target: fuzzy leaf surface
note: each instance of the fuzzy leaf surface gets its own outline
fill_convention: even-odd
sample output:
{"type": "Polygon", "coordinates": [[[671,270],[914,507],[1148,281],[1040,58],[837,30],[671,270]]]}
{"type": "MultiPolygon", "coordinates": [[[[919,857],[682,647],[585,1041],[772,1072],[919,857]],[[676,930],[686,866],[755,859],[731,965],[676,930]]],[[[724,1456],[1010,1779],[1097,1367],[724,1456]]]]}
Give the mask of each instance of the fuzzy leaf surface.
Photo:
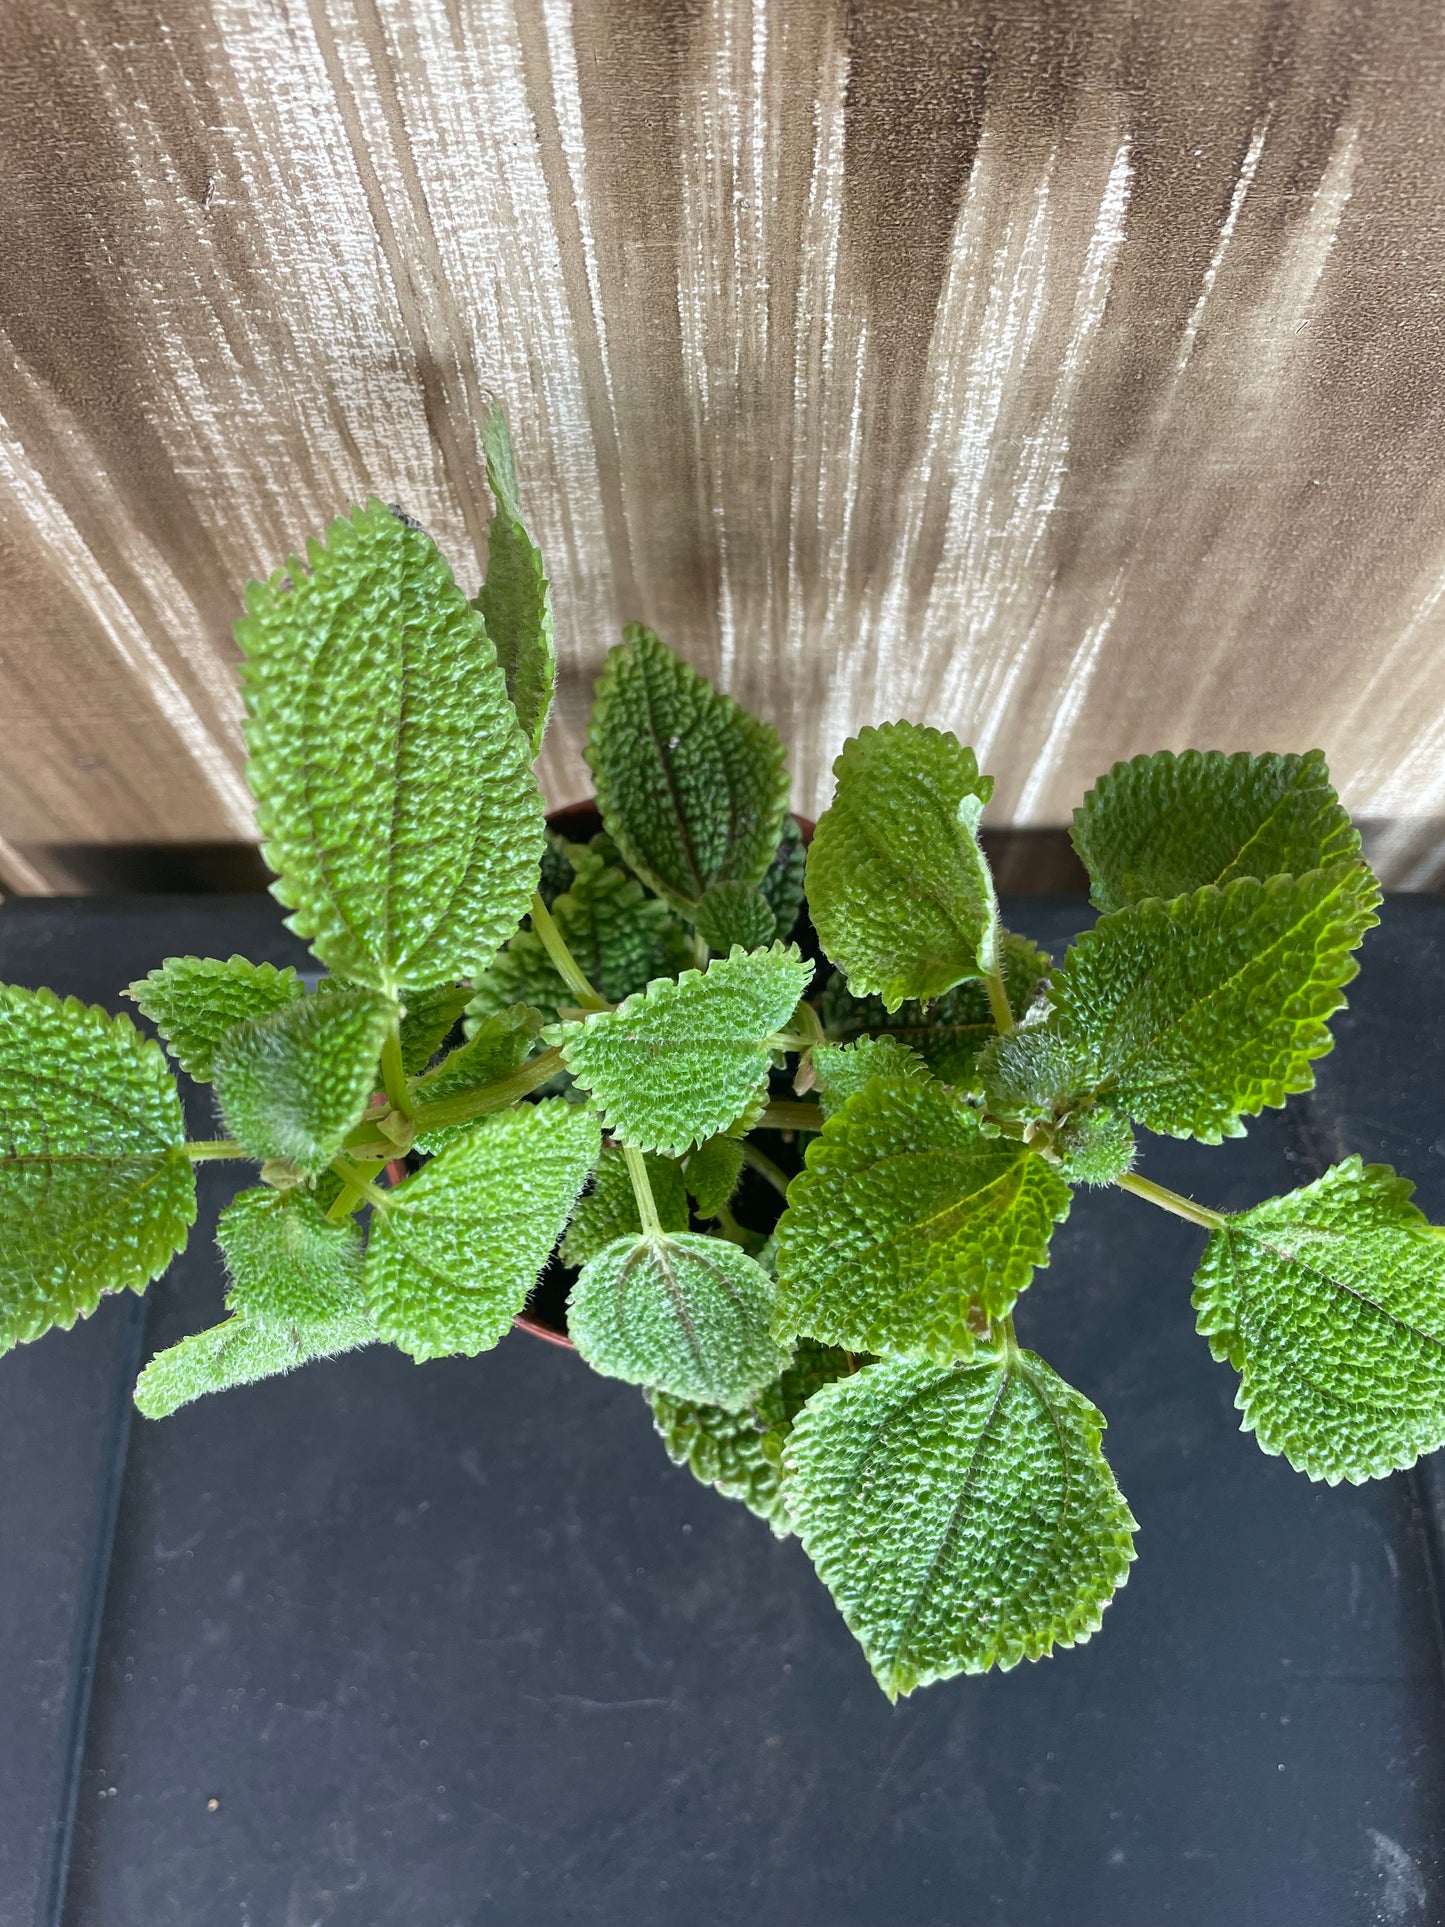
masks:
{"type": "Polygon", "coordinates": [[[495,1345],[510,1327],[554,1249],[601,1147],[597,1124],[587,1111],[562,1099],[549,1099],[483,1118],[399,1189],[386,1210],[373,1213],[364,1272],[366,1301],[380,1333],[418,1361],[455,1353],[474,1355],[495,1345]]]}
{"type": "MultiPolygon", "coordinates": [[[[565,1264],[581,1269],[602,1249],[624,1237],[640,1237],[643,1228],[624,1154],[617,1146],[604,1147],[594,1174],[592,1187],[578,1202],[560,1251],[565,1264]]],[[[689,1223],[688,1199],[681,1170],[673,1159],[647,1154],[645,1162],[657,1214],[664,1231],[686,1231],[689,1223]]]]}
{"type": "Polygon", "coordinates": [[[606,828],[630,868],[658,893],[686,911],[698,905],[709,885],[724,880],[760,883],[778,847],[788,793],[783,747],[774,729],[716,690],[644,627],[633,624],[610,654],[598,684],[585,753],[606,828]]]}
{"type": "Polygon", "coordinates": [[[306,998],[234,1029],[218,1046],[213,1061],[213,1081],[226,1128],[256,1160],[289,1159],[302,1170],[317,1171],[329,1163],[359,1120],[379,1082],[377,1061],[397,1008],[387,998],[360,986],[306,998]]]}
{"type": "Polygon", "coordinates": [[[496,507],[489,529],[486,580],[474,601],[493,642],[520,725],[535,755],[540,752],[555,689],[556,663],[553,610],[541,554],[529,535],[521,514],[514,453],[505,414],[499,403],[494,403],[482,421],[481,432],[488,482],[496,507]]]}
{"type": "Polygon", "coordinates": [[[758,886],[733,880],[710,884],[696,912],[696,927],[706,943],[716,953],[727,956],[735,946],[750,950],[771,944],[775,937],[777,920],[773,908],[758,886]]]}
{"type": "Polygon", "coordinates": [[[198,1082],[210,1082],[215,1049],[227,1033],[242,1023],[294,1003],[306,994],[294,968],[257,965],[235,954],[229,960],[174,956],[128,987],[128,994],[155,1026],[181,1068],[198,1082]]]}
{"type": "Polygon", "coordinates": [[[891,1036],[864,1037],[848,1045],[818,1045],[812,1055],[820,1105],[826,1120],[875,1076],[903,1077],[914,1082],[928,1080],[930,1073],[924,1061],[909,1048],[891,1036]]]}
{"type": "MultiPolygon", "coordinates": [[[[416,1083],[413,1095],[417,1105],[463,1096],[505,1078],[527,1060],[541,1027],[540,1013],[525,1004],[503,1009],[481,1021],[466,1044],[454,1051],[416,1083]]],[[[416,1148],[433,1155],[471,1129],[472,1120],[461,1124],[444,1125],[418,1134],[416,1148]]]]}
{"type": "Polygon", "coordinates": [[[986,975],[993,963],[996,907],[991,876],[977,840],[978,821],[994,787],[991,778],[980,775],[974,755],[947,732],[902,722],[864,729],[847,743],[835,763],[836,794],[817,826],[805,867],[809,910],[825,952],[844,971],[851,991],[858,996],[877,994],[891,1012],[907,999],[927,1001],[967,978],[986,975]]]}
{"type": "Polygon", "coordinates": [[[704,1219],[715,1218],[731,1199],[738,1186],[743,1164],[743,1145],[737,1138],[722,1134],[708,1139],[689,1155],[685,1172],[687,1190],[694,1202],[698,1216],[704,1219]]]}
{"type": "Polygon", "coordinates": [[[1103,1416],[1035,1355],[1024,1352],[959,1368],[890,1358],[818,1391],[795,1422],[785,1454],[784,1498],[799,1537],[890,1700],[936,1680],[1015,1664],[1085,1640],[1098,1629],[1104,1608],[1127,1576],[1135,1524],[1100,1448],[1103,1416]]]}
{"type": "Polygon", "coordinates": [[[464,983],[440,985],[427,990],[408,992],[400,1028],[400,1040],[403,1068],[408,1077],[418,1077],[423,1073],[471,1001],[473,987],[464,983]]]}
{"type": "Polygon", "coordinates": [[[644,994],[627,999],[616,1011],[565,1026],[563,1033],[565,1065],[606,1116],[608,1131],[637,1148],[678,1156],[731,1126],[764,1091],[773,1036],[783,1029],[806,988],[813,968],[794,948],[776,944],[769,949],[712,960],[706,971],[689,970],[675,981],[655,981],[644,994]]]}
{"type": "MultiPolygon", "coordinates": [[[[938,1079],[970,1091],[979,1085],[977,1067],[981,1052],[997,1035],[986,987],[978,980],[964,981],[926,1006],[910,998],[890,1015],[880,997],[853,998],[841,972],[834,972],[823,994],[821,1016],[829,1035],[844,1041],[863,1034],[892,1036],[918,1054],[938,1079]]],[[[1008,1001],[1016,1023],[1024,1018],[1051,970],[1051,958],[1024,936],[1004,931],[1000,948],[1000,965],[1008,1001]]]]}
{"type": "Polygon", "coordinates": [[[580,1274],[568,1301],[568,1332],[581,1355],[597,1372],[678,1397],[737,1411],[780,1374],[790,1356],[775,1343],[770,1332],[775,1286],[768,1274],[735,1244],[703,1234],[681,1233],[659,1237],[621,1238],[594,1255],[580,1274]]]}
{"type": "Polygon", "coordinates": [[[1155,1132],[1211,1142],[1242,1134],[1241,1120],[1314,1085],[1311,1062],[1333,1046],[1325,1020],[1344,1003],[1343,987],[1358,971],[1352,952],[1377,919],[1378,885],[1366,865],[1349,861],[1296,878],[1239,879],[1221,889],[1210,886],[1167,903],[1154,898],[1104,917],[1072,946],[1051,987],[1057,1013],[1045,1028],[1060,1038],[1062,1060],[1076,1061],[1071,1074],[1084,1090],[1098,1090],[1116,1108],[1155,1132]]]}
{"type": "Polygon", "coordinates": [[[1236,1404],[1261,1447],[1317,1480],[1358,1483],[1412,1465],[1417,1457],[1445,1446],[1445,1239],[1432,1233],[1422,1213],[1410,1202],[1413,1186],[1386,1165],[1366,1165],[1353,1156],[1310,1185],[1232,1217],[1212,1235],[1196,1278],[1193,1302],[1216,1359],[1228,1360],[1241,1375],[1236,1404]]]}
{"type": "Polygon", "coordinates": [[[315,1198],[299,1190],[279,1191],[265,1187],[245,1190],[220,1214],[216,1235],[229,1275],[228,1308],[256,1325],[284,1329],[361,1314],[362,1238],[354,1221],[332,1224],[315,1198]]]}
{"type": "Polygon", "coordinates": [[[431,539],[376,501],[331,525],[326,537],[265,583],[252,583],[236,634],[243,650],[249,772],[276,896],[293,912],[288,922],[336,976],[392,994],[482,973],[518,924],[536,887],[543,836],[542,802],[531,770],[532,750],[517,721],[491,640],[431,539]]]}
{"type": "Polygon", "coordinates": [[[853,1351],[928,1356],[942,1361],[969,1356],[985,1320],[1004,1318],[1047,1256],[1053,1228],[1069,1212],[1070,1189],[1044,1160],[1014,1139],[984,1135],[978,1114],[940,1083],[895,1076],[874,1078],[829,1118],[806,1152],[805,1169],[789,1186],[787,1208],[778,1225],[779,1330],[807,1334],[853,1351]]]}
{"type": "Polygon", "coordinates": [[[202,1396],[256,1382],[378,1341],[376,1332],[363,1313],[354,1312],[289,1324],[263,1324],[238,1313],[156,1355],[141,1373],[135,1388],[135,1404],[145,1417],[159,1419],[202,1396]]]}
{"type": "Polygon", "coordinates": [[[769,1524],[776,1538],[790,1537],[792,1528],[783,1496],[781,1458],[795,1418],[815,1391],[853,1370],[848,1353],[804,1339],[799,1342],[792,1364],[742,1411],[735,1413],[650,1390],[647,1394],[658,1432],[673,1463],[686,1466],[700,1482],[741,1503],[769,1524]]]}
{"type": "Polygon", "coordinates": [[[1190,750],[1180,754],[1165,752],[1118,763],[1093,787],[1074,816],[1072,838],[1091,878],[1091,901],[1102,911],[1113,911],[1152,897],[1171,899],[1210,884],[1224,885],[1243,875],[1262,881],[1279,874],[1300,875],[1360,855],[1360,839],[1330,784],[1324,753],[1250,755],[1190,750]]]}
{"type": "Polygon", "coordinates": [[[196,1211],[195,1182],[184,1148],[186,1133],[172,1073],[159,1046],[139,1033],[130,1020],[46,991],[0,985],[0,1352],[93,1312],[103,1294],[126,1289],[141,1291],[184,1245],[196,1211]]]}

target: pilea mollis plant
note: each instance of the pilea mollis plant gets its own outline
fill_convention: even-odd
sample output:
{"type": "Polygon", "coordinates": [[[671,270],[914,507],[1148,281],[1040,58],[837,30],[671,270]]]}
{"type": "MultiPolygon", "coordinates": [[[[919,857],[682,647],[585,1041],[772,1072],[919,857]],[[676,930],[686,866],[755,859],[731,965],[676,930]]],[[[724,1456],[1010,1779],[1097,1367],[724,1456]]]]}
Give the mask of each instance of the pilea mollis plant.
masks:
{"type": "Polygon", "coordinates": [[[555,662],[548,581],[522,518],[505,419],[494,409],[482,434],[495,506],[484,587],[469,601],[430,538],[403,514],[372,501],[250,593],[240,624],[250,779],[274,890],[324,975],[231,959],[170,958],[129,991],[181,1070],[212,1089],[223,1136],[189,1142],[166,1053],[124,1017],[24,987],[0,989],[0,1343],[29,1340],[161,1275],[195,1218],[198,1160],[250,1159],[255,1177],[219,1217],[230,1315],[149,1362],[135,1392],[145,1414],[369,1343],[393,1343],[418,1361],[488,1350],[508,1332],[548,1264],[570,1265],[569,1336],[594,1369],[643,1388],[671,1456],[802,1543],[889,1696],[1087,1639],[1132,1561],[1135,1524],[1101,1449],[1102,1415],[1015,1336],[1014,1310],[1081,1187],[1117,1185],[1208,1233],[1192,1299],[1211,1350],[1239,1374],[1238,1407],[1263,1448],[1330,1484],[1382,1475],[1445,1443],[1445,1246],[1391,1169],[1349,1158],[1303,1188],[1232,1215],[1205,1208],[1134,1173],[1135,1128],[1215,1143],[1310,1085],[1380,894],[1319,755],[1167,753],[1119,764],[1085,797],[1073,827],[1099,916],[1058,965],[1002,923],[977,827],[993,786],[953,734],[901,721],[860,731],[836,760],[836,792],[808,847],[792,816],[780,739],[636,626],[601,672],[586,749],[603,829],[583,842],[548,834],[533,767],[551,707],[555,662]],[[771,1235],[734,1198],[748,1167],[787,1198],[771,1235]]]}

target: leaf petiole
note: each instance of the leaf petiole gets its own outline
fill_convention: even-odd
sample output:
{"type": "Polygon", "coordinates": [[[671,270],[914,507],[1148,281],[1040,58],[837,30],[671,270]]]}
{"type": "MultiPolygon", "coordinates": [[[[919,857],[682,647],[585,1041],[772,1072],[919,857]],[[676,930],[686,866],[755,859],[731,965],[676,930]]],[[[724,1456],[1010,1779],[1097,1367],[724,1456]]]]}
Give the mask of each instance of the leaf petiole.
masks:
{"type": "Polygon", "coordinates": [[[1114,1181],[1119,1187],[1154,1204],[1160,1208],[1212,1232],[1222,1229],[1227,1221],[1225,1215],[1214,1211],[1133,1172],[1127,1172],[1114,1181]]]}
{"type": "Polygon", "coordinates": [[[779,1100],[769,1104],[760,1115],[754,1128],[790,1131],[802,1130],[820,1132],[823,1125],[823,1114],[820,1106],[814,1103],[779,1100]]]}
{"type": "Polygon", "coordinates": [[[402,1055],[399,1024],[394,1021],[382,1049],[380,1064],[384,1088],[392,1109],[409,1121],[413,1115],[413,1107],[402,1055]]]}
{"type": "Polygon", "coordinates": [[[654,1199],[643,1153],[631,1146],[623,1145],[623,1152],[638,1208],[644,1234],[650,1238],[661,1238],[664,1234],[654,1199]]]}
{"type": "Polygon", "coordinates": [[[532,928],[540,939],[552,963],[584,1009],[596,1012],[610,1010],[613,1006],[597,992],[574,958],[540,893],[534,893],[531,911],[532,928]]]}
{"type": "Polygon", "coordinates": [[[995,1027],[1000,1034],[1007,1034],[1016,1027],[1004,983],[1001,963],[996,961],[993,970],[985,976],[984,982],[995,1027]]]}
{"type": "Polygon", "coordinates": [[[789,1179],[776,1163],[757,1147],[744,1140],[741,1147],[744,1162],[768,1183],[786,1201],[789,1179]]]}
{"type": "Polygon", "coordinates": [[[199,1141],[188,1142],[184,1147],[185,1153],[191,1162],[225,1159],[241,1159],[249,1155],[236,1140],[221,1140],[199,1141]]]}
{"type": "Polygon", "coordinates": [[[389,1160],[370,1160],[363,1165],[342,1153],[333,1160],[331,1168],[343,1181],[345,1187],[326,1214],[330,1222],[340,1222],[354,1212],[363,1201],[383,1210],[389,1209],[390,1199],[372,1182],[389,1160]]]}

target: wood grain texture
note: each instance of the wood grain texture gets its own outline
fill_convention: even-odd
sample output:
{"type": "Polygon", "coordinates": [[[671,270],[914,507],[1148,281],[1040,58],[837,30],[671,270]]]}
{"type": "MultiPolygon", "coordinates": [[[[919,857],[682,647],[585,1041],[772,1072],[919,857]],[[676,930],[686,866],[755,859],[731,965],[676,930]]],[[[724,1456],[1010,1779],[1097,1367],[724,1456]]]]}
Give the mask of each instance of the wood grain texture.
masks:
{"type": "Polygon", "coordinates": [[[0,879],[23,891],[67,882],[60,846],[248,838],[230,628],[243,585],[349,502],[373,493],[407,507],[439,538],[469,590],[481,574],[487,512],[476,423],[490,393],[508,402],[528,506],[554,575],[564,689],[541,772],[555,802],[589,787],[578,753],[592,681],[622,621],[640,617],[785,733],[801,810],[821,807],[841,740],[861,722],[900,715],[950,724],[998,775],[997,821],[1060,823],[1099,770],[1144,748],[1322,746],[1390,881],[1419,886],[1440,866],[1445,805],[1445,17],[1436,0],[1193,0],[1188,7],[1089,0],[9,0],[0,31],[0,879]]]}

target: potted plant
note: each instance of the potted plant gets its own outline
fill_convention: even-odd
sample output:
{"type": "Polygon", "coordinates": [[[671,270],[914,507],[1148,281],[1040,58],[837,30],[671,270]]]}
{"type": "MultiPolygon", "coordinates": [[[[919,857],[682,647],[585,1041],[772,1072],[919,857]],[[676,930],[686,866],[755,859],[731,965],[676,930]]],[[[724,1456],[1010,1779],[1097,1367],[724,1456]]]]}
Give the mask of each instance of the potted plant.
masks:
{"type": "Polygon", "coordinates": [[[1263,1448],[1327,1483],[1381,1476],[1445,1442],[1445,1244],[1391,1169],[1349,1158],[1306,1187],[1226,1216],[1135,1174],[1135,1128],[1216,1143],[1310,1084],[1380,895],[1319,754],[1142,756],[1101,778],[1074,817],[1099,917],[1058,964],[1002,926],[977,827],[993,785],[952,734],[903,721],[861,731],[837,759],[837,791],[809,846],[792,816],[780,739],[635,626],[600,677],[587,745],[601,827],[547,830],[533,771],[556,670],[548,584],[520,514],[506,421],[494,410],[484,430],[495,512],[484,588],[469,602],[426,533],[377,501],[352,513],[249,596],[240,624],[251,780],[275,892],[326,974],[311,988],[293,969],[173,956],[130,989],[180,1069],[212,1087],[224,1135],[188,1141],[166,1053],[125,1018],[41,991],[0,989],[0,1346],[31,1339],[161,1275],[194,1221],[197,1161],[248,1159],[256,1175],[220,1218],[229,1316],[150,1361],[135,1392],[146,1415],[361,1345],[390,1342],[419,1361],[494,1347],[526,1310],[555,1252],[571,1272],[567,1335],[590,1366],[643,1388],[671,1456],[802,1543],[889,1696],[1086,1640],[1130,1566],[1134,1522],[1101,1449],[1102,1415],[1018,1340],[1013,1311],[1080,1190],[1111,1184],[1209,1231],[1193,1297],[1202,1336],[1239,1375],[1238,1407],[1263,1448]],[[745,1170],[778,1193],[775,1227],[732,1209],[745,1170]]]}

